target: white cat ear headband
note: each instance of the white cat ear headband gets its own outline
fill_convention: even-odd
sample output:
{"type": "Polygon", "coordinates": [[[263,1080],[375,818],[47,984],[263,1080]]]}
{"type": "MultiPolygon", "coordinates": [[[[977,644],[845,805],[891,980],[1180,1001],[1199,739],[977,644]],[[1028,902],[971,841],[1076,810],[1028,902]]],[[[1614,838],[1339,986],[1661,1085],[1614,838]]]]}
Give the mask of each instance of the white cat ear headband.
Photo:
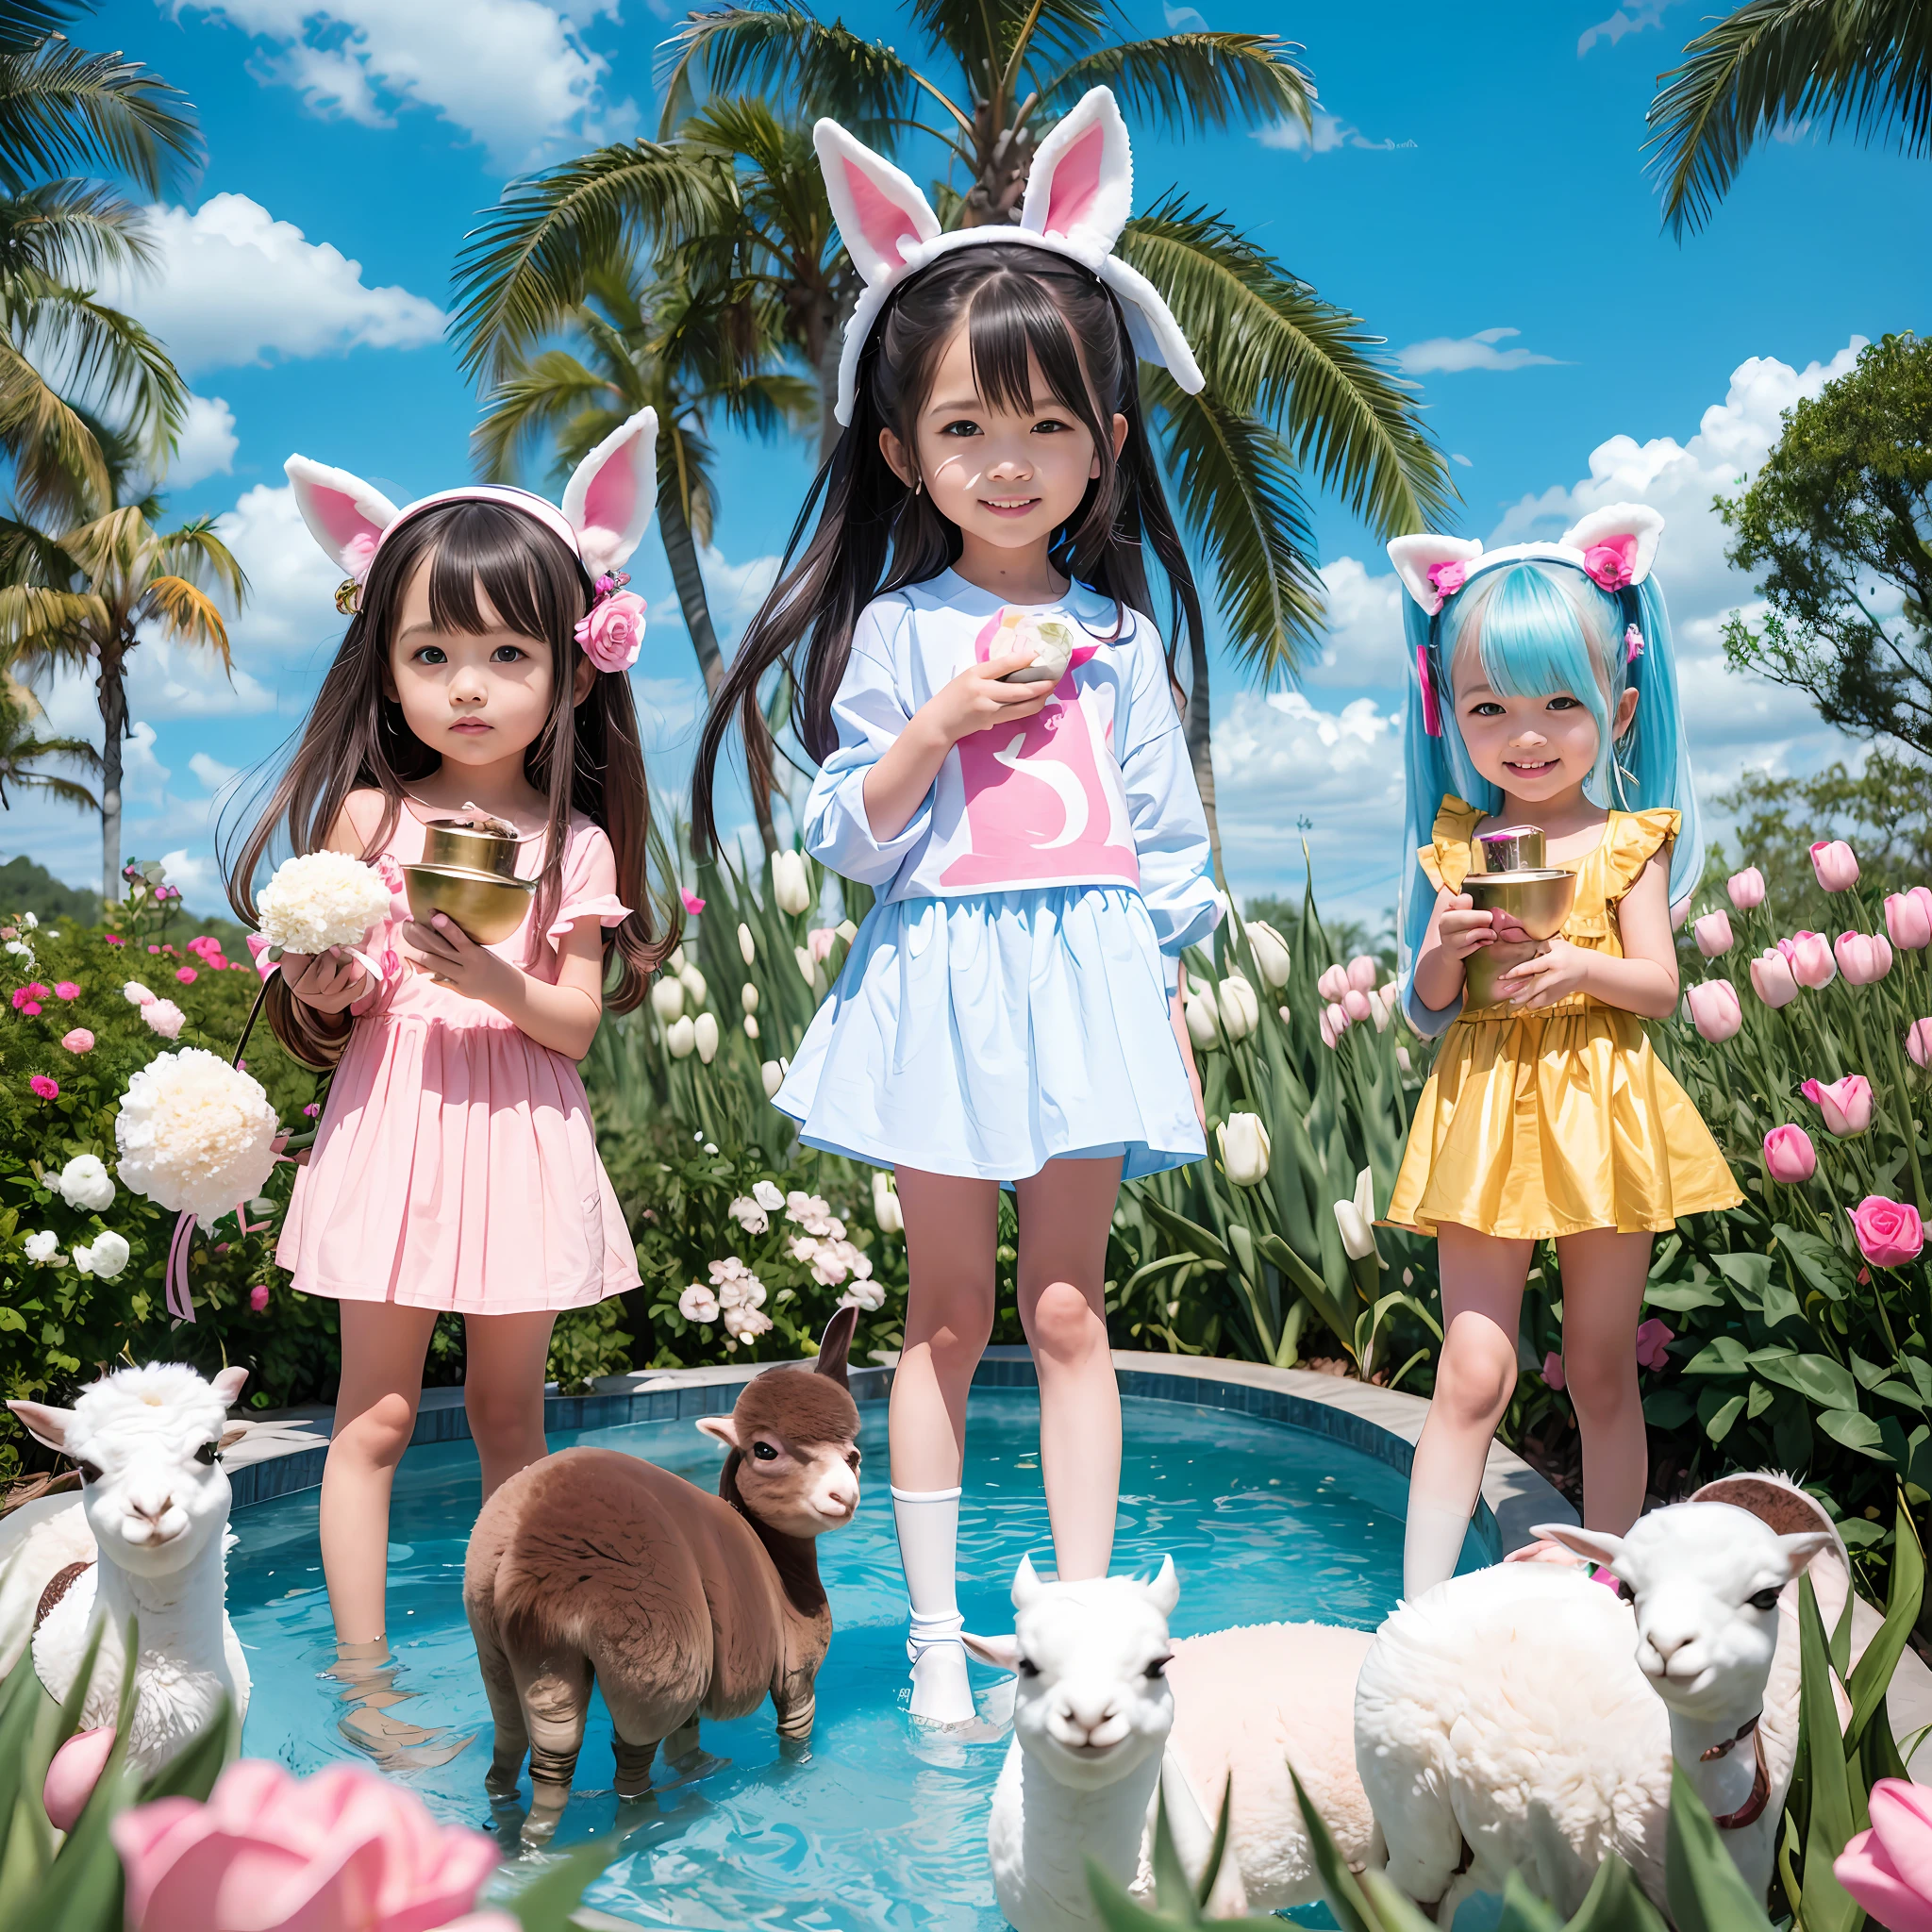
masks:
{"type": "Polygon", "coordinates": [[[593,580],[595,592],[590,611],[576,625],[576,641],[602,671],[625,671],[635,661],[644,630],[644,600],[624,590],[629,579],[621,567],[638,547],[655,512],[657,414],[648,407],[630,418],[598,444],[575,470],[558,507],[531,492],[498,485],[469,485],[433,493],[397,509],[378,490],[350,473],[292,455],[285,465],[297,507],[316,541],[348,575],[336,598],[344,615],[355,608],[375,554],[385,538],[418,513],[441,504],[471,501],[501,503],[529,516],[561,540],[593,580]]]}
{"type": "Polygon", "coordinates": [[[1039,145],[1030,169],[1019,225],[1000,223],[946,232],[913,180],[829,119],[817,121],[812,135],[839,232],[866,287],[846,327],[839,375],[837,421],[851,422],[859,356],[890,296],[908,277],[956,248],[994,243],[1028,242],[1078,261],[1107,284],[1120,301],[1137,354],[1165,366],[1187,393],[1199,392],[1205,381],[1176,320],[1155,286],[1112,252],[1132,207],[1132,164],[1126,130],[1110,90],[1091,90],[1039,145]]]}
{"type": "MultiPolygon", "coordinates": [[[[1450,599],[1476,576],[1495,567],[1525,560],[1558,561],[1580,570],[1606,591],[1623,596],[1631,617],[1624,633],[1625,663],[1634,661],[1645,648],[1630,594],[1649,576],[1663,528],[1662,515],[1644,505],[1616,504],[1595,509],[1568,529],[1557,542],[1531,542],[1485,553],[1482,541],[1422,533],[1393,539],[1386,547],[1397,574],[1411,598],[1433,621],[1450,599]]],[[[1429,642],[1418,647],[1417,660],[1425,728],[1429,736],[1441,736],[1441,720],[1431,662],[1435,626],[1432,622],[1429,642]]]]}

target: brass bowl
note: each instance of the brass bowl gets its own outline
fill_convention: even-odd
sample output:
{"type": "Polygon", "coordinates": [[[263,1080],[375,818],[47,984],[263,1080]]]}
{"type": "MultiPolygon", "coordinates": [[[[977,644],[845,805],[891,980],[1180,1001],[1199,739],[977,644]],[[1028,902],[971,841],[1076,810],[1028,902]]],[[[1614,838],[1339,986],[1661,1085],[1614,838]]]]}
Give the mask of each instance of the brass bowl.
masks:
{"type": "Polygon", "coordinates": [[[456,820],[447,819],[429,822],[425,826],[423,863],[431,868],[445,868],[509,879],[514,878],[520,841],[511,836],[456,820]]]}
{"type": "Polygon", "coordinates": [[[1505,973],[1543,949],[1549,940],[1558,934],[1570,914],[1574,900],[1575,874],[1568,870],[1545,868],[1465,875],[1463,889],[1476,908],[1505,913],[1528,934],[1532,943],[1491,944],[1479,948],[1465,960],[1465,1009],[1473,1010],[1499,1004],[1496,983],[1505,973]]]}
{"type": "Polygon", "coordinates": [[[503,877],[493,873],[453,866],[422,863],[403,867],[411,914],[417,923],[426,924],[439,910],[450,919],[475,943],[491,946],[511,937],[526,918],[536,882],[503,877]]]}

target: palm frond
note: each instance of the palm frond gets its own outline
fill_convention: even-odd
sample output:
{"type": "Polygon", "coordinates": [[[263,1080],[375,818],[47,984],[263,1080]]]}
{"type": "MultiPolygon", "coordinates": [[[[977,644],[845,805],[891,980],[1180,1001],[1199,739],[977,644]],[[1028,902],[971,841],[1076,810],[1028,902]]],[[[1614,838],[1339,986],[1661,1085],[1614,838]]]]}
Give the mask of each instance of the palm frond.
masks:
{"type": "Polygon", "coordinates": [[[1279,424],[1299,465],[1386,537],[1414,530],[1440,517],[1456,497],[1445,459],[1423,424],[1414,388],[1376,355],[1382,344],[1353,314],[1324,300],[1222,218],[1187,206],[1173,192],[1148,213],[1130,221],[1119,245],[1123,256],[1161,290],[1200,358],[1209,387],[1224,409],[1279,424]]]}
{"type": "Polygon", "coordinates": [[[213,520],[205,516],[155,538],[155,558],[170,572],[205,590],[225,593],[238,608],[245,600],[250,586],[242,566],[217,532],[213,520]]]}
{"type": "Polygon", "coordinates": [[[1039,88],[1040,106],[1049,116],[1063,113],[1091,87],[1110,87],[1127,110],[1139,112],[1177,136],[1198,122],[1216,127],[1287,118],[1311,128],[1315,89],[1312,77],[1295,59],[1303,49],[1271,33],[1203,32],[1172,34],[1102,47],[1082,54],[1039,88]]]}
{"type": "Polygon", "coordinates": [[[31,353],[52,371],[66,394],[80,401],[92,413],[111,417],[125,459],[161,467],[187,415],[188,388],[163,344],[142,324],[86,291],[64,287],[8,318],[31,353]]]}
{"type": "MultiPolygon", "coordinates": [[[[484,414],[472,434],[472,454],[476,474],[486,481],[509,484],[522,476],[529,445],[586,408],[595,398],[610,398],[614,392],[608,377],[591,370],[567,350],[548,350],[514,367],[487,397],[484,414]]],[[[603,414],[612,419],[611,426],[623,419],[608,405],[603,414]]]]}
{"type": "Polygon", "coordinates": [[[108,614],[102,599],[91,593],[23,584],[0,584],[0,649],[9,660],[38,663],[86,658],[89,644],[102,636],[108,625],[108,614]]]}
{"type": "Polygon", "coordinates": [[[17,194],[0,196],[0,278],[33,277],[38,291],[44,293],[61,285],[92,283],[108,269],[139,270],[154,260],[145,210],[109,188],[94,182],[58,179],[35,184],[17,194]]]}
{"type": "MultiPolygon", "coordinates": [[[[9,783],[23,790],[38,790],[85,811],[94,812],[100,809],[97,799],[83,784],[58,775],[22,769],[9,758],[0,755],[0,809],[9,808],[5,788],[9,783]]],[[[38,741],[20,747],[19,758],[32,758],[52,755],[58,741],[45,745],[38,741]]]]}
{"type": "Polygon", "coordinates": [[[14,495],[30,514],[70,515],[90,496],[103,500],[112,489],[107,463],[92,425],[46,379],[5,333],[0,331],[0,444],[14,463],[14,495]]]}
{"type": "Polygon", "coordinates": [[[1290,445],[1273,427],[1219,401],[1211,390],[1190,397],[1165,371],[1148,367],[1142,372],[1142,398],[1147,414],[1159,425],[1161,456],[1173,480],[1182,524],[1211,560],[1215,600],[1226,624],[1228,645],[1266,681],[1299,672],[1320,629],[1323,588],[1314,564],[1314,542],[1290,445]]]}
{"type": "Polygon", "coordinates": [[[34,177],[83,172],[125,175],[157,199],[197,164],[202,151],[192,107],[186,97],[146,68],[115,53],[96,56],[57,36],[18,51],[0,53],[0,186],[16,192],[34,177]]]}
{"type": "Polygon", "coordinates": [[[1780,125],[1821,118],[1829,133],[1843,125],[1862,142],[1887,140],[1901,152],[1922,158],[1932,153],[1932,12],[1919,0],[1749,0],[1689,43],[1683,63],[1663,75],[1649,111],[1651,171],[1662,189],[1664,225],[1675,238],[1702,227],[1724,194],[1751,147],[1780,125]]]}
{"type": "Polygon", "coordinates": [[[151,613],[159,618],[170,634],[180,641],[210,650],[219,658],[225,670],[231,669],[231,653],[226,626],[218,606],[206,592],[181,577],[162,575],[148,581],[142,597],[151,613]]]}
{"type": "Polygon", "coordinates": [[[0,0],[0,55],[27,51],[65,26],[83,8],[86,0],[0,0]]]}

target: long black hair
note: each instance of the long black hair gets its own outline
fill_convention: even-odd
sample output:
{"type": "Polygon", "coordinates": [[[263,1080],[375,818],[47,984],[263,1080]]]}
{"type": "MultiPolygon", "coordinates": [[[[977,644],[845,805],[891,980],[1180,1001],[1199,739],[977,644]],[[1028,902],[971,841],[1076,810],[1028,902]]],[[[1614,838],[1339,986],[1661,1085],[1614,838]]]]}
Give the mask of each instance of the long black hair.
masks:
{"type": "Polygon", "coordinates": [[[741,731],[753,790],[770,790],[774,747],[758,697],[766,674],[780,664],[792,683],[792,710],[806,752],[822,763],[838,742],[830,715],[859,614],[875,596],[938,575],[959,557],[959,530],[890,468],[880,448],[880,430],[890,428],[908,450],[945,349],[964,323],[976,388],[989,404],[1020,412],[1031,405],[1030,359],[1036,359],[1050,391],[1091,432],[1101,471],[1055,537],[1048,552],[1058,570],[1112,599],[1120,611],[1151,607],[1143,548],[1151,548],[1166,574],[1173,598],[1166,645],[1171,680],[1181,628],[1197,643],[1203,623],[1199,594],[1165,499],[1140,407],[1136,355],[1114,294],[1077,261],[1017,242],[953,249],[907,282],[890,298],[859,358],[852,419],[818,476],[789,539],[783,567],[713,696],[700,733],[691,800],[693,848],[703,854],[718,847],[713,794],[719,753],[734,719],[741,731]],[[1113,455],[1112,417],[1124,416],[1128,430],[1118,458],[1113,455]],[[797,555],[815,511],[817,525],[797,555]]]}

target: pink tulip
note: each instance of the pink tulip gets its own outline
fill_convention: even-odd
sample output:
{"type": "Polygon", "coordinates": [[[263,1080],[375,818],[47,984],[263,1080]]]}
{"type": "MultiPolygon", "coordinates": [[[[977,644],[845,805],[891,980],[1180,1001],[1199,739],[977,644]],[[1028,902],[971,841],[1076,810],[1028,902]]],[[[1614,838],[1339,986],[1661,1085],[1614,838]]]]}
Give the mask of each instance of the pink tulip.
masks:
{"type": "Polygon", "coordinates": [[[1741,912],[1752,909],[1762,904],[1766,894],[1766,882],[1760,870],[1753,865],[1731,875],[1727,882],[1726,890],[1734,908],[1741,912]]]}
{"type": "Polygon", "coordinates": [[[1833,945],[1836,960],[1848,984],[1857,988],[1872,984],[1889,974],[1893,962],[1891,948],[1885,938],[1848,931],[1840,935],[1833,945]]]}
{"type": "Polygon", "coordinates": [[[1730,950],[1735,942],[1728,917],[1721,908],[1693,921],[1692,933],[1700,952],[1706,958],[1719,957],[1730,950]]]}
{"type": "Polygon", "coordinates": [[[1350,1022],[1354,1024],[1360,1024],[1371,1019],[1374,1010],[1368,994],[1351,986],[1344,995],[1341,1004],[1350,1022]]]}
{"type": "Polygon", "coordinates": [[[680,899],[685,912],[690,916],[696,917],[703,912],[706,902],[688,889],[680,886],[679,890],[680,899]]]}
{"type": "Polygon", "coordinates": [[[1815,841],[1809,850],[1819,885],[1828,893],[1843,891],[1856,885],[1859,876],[1859,867],[1850,845],[1843,841],[1815,841]]]}
{"type": "Polygon", "coordinates": [[[1856,1137],[1868,1130],[1872,1115],[1872,1091],[1868,1078],[1855,1074],[1829,1084],[1813,1079],[1806,1081],[1800,1090],[1803,1096],[1820,1108],[1827,1129],[1837,1138],[1856,1137]]]}
{"type": "Polygon", "coordinates": [[[1820,991],[1836,977],[1838,969],[1830,946],[1822,934],[1802,929],[1790,939],[1778,941],[1778,948],[1786,959],[1799,986],[1820,991]]]}
{"type": "Polygon", "coordinates": [[[1897,1932],[1932,1932],[1932,1789],[1889,1777],[1874,1784],[1869,1796],[1870,1828],[1852,1837],[1834,1863],[1833,1874],[1852,1898],[1870,1914],[1873,1924],[1897,1932]]]}
{"type": "Polygon", "coordinates": [[[1636,1351],[1639,1367],[1658,1372],[1668,1365],[1668,1344],[1674,1337],[1674,1333],[1661,1319],[1652,1318],[1641,1323],[1636,1331],[1636,1351]]]}
{"type": "Polygon", "coordinates": [[[1346,975],[1348,985],[1356,991],[1365,993],[1374,989],[1380,975],[1379,962],[1371,956],[1361,955],[1354,958],[1347,963],[1346,975]]]}
{"type": "Polygon", "coordinates": [[[1888,895],[1884,903],[1885,918],[1890,938],[1894,945],[1905,950],[1923,950],[1932,943],[1932,889],[1920,885],[1904,893],[1888,895]]]}
{"type": "Polygon", "coordinates": [[[1541,1377],[1548,1388],[1560,1393],[1565,1389],[1565,1377],[1561,1356],[1556,1352],[1548,1352],[1545,1357],[1541,1370],[1541,1377]]]}
{"type": "Polygon", "coordinates": [[[266,1761],[242,1759],[225,1770],[206,1805],[173,1796],[124,1812],[109,1829],[125,1868],[127,1932],[412,1932],[447,1924],[468,1909],[497,1862],[497,1844],[480,1833],[438,1825],[416,1795],[356,1766],[336,1765],[302,1781],[266,1761]]]}
{"type": "Polygon", "coordinates": [[[1317,991],[1323,1001],[1338,1005],[1351,987],[1347,968],[1336,963],[1325,970],[1317,980],[1317,991]]]}
{"type": "Polygon", "coordinates": [[[1932,1063],[1932,1018],[1923,1018],[1913,1023],[1906,1034],[1906,1046],[1908,1056],[1916,1066],[1924,1068],[1932,1063]]]}
{"type": "Polygon", "coordinates": [[[1924,1233],[1920,1216],[1915,1207],[1873,1194],[1850,1211],[1857,1241],[1867,1261],[1875,1266],[1901,1267],[1916,1259],[1924,1247],[1924,1233]]]}
{"type": "Polygon", "coordinates": [[[250,1307],[256,1313],[262,1313],[267,1307],[271,1292],[268,1283],[258,1283],[250,1289],[250,1307]]]}
{"type": "Polygon", "coordinates": [[[1742,1024],[1741,1008],[1735,990],[1724,979],[1710,979],[1690,986],[1686,995],[1693,1023],[1699,1034],[1711,1043],[1720,1043],[1738,1034],[1742,1024]]]}
{"type": "Polygon", "coordinates": [[[834,928],[814,928],[809,931],[808,937],[808,946],[810,958],[816,963],[822,963],[828,958],[838,936],[834,928]]]}
{"type": "Polygon", "coordinates": [[[63,1036],[60,1043],[63,1048],[71,1053],[83,1054],[92,1050],[95,1043],[95,1037],[92,1031],[84,1027],[78,1027],[71,1030],[63,1036]]]}
{"type": "Polygon", "coordinates": [[[115,1729],[109,1726],[81,1732],[66,1740],[55,1756],[45,1777],[42,1797],[43,1809],[56,1830],[71,1833],[101,1775],[115,1740],[115,1729]]]}
{"type": "Polygon", "coordinates": [[[1763,1148],[1768,1172],[1772,1179],[1786,1185],[1796,1185],[1809,1180],[1816,1171],[1816,1153],[1811,1140],[1802,1128],[1793,1124],[1784,1124],[1774,1128],[1764,1137],[1763,1148]]]}
{"type": "Polygon", "coordinates": [[[1324,1044],[1333,1050],[1351,1023],[1343,1007],[1338,1003],[1329,1003],[1324,1007],[1320,1023],[1321,1036],[1324,1044]]]}
{"type": "Polygon", "coordinates": [[[1760,958],[1751,962],[1749,971],[1754,990],[1763,1003],[1774,1009],[1780,1008],[1797,996],[1798,985],[1781,950],[1772,949],[1765,952],[1760,958]]]}

